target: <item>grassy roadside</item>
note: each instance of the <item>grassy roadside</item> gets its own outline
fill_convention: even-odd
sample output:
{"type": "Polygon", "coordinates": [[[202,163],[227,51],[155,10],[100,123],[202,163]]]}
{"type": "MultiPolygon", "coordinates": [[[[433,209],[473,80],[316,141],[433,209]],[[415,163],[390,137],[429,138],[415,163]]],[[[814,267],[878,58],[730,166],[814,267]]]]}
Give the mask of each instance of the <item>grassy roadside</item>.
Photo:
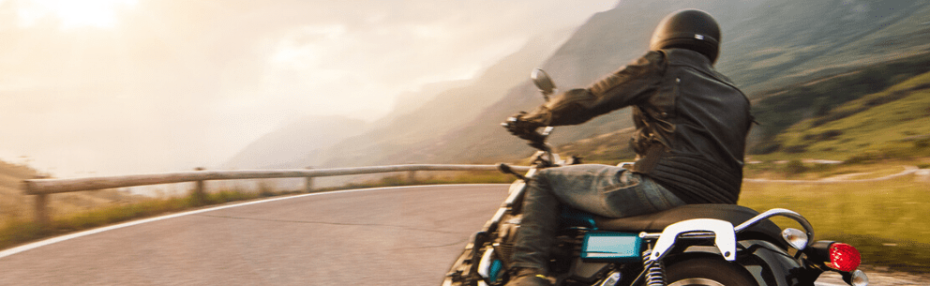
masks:
{"type": "Polygon", "coordinates": [[[121,222],[191,209],[204,206],[258,198],[265,196],[280,195],[285,193],[252,193],[236,191],[222,191],[209,194],[201,200],[195,198],[191,196],[161,199],[154,198],[142,200],[132,203],[106,206],[87,211],[63,214],[53,217],[49,225],[42,226],[34,222],[31,218],[15,217],[6,220],[0,228],[0,249],[8,248],[21,244],[45,238],[108,225],[121,222]]]}
{"type": "Polygon", "coordinates": [[[878,178],[896,174],[906,170],[905,166],[918,166],[923,164],[915,161],[886,161],[868,164],[831,164],[805,163],[800,160],[794,159],[795,160],[775,161],[770,161],[748,164],[744,169],[744,178],[779,180],[818,180],[836,177],[841,177],[845,180],[856,180],[878,178]]]}
{"type": "MultiPolygon", "coordinates": [[[[930,267],[930,219],[930,201],[926,200],[929,187],[926,183],[915,182],[913,175],[881,182],[830,184],[745,183],[739,204],[761,211],[773,208],[787,208],[800,213],[810,220],[815,228],[817,240],[835,240],[850,243],[863,252],[863,264],[911,272],[927,272],[930,267]]],[[[191,197],[146,200],[129,204],[109,206],[85,212],[79,212],[55,217],[50,226],[43,228],[26,219],[11,220],[0,227],[0,250],[35,240],[126,221],[193,209],[205,206],[272,196],[294,194],[299,192],[274,192],[266,190],[261,192],[226,191],[211,193],[200,204],[191,197]]],[[[513,181],[513,177],[495,172],[469,172],[465,174],[420,177],[411,183],[405,175],[388,176],[379,180],[316,190],[321,192],[334,190],[418,184],[419,185],[457,183],[508,183],[513,181]]],[[[814,167],[810,166],[802,172],[792,175],[782,175],[790,173],[787,165],[764,166],[752,171],[775,178],[786,176],[796,178],[820,178],[839,174],[854,173],[864,170],[885,173],[901,170],[894,163],[878,165],[861,165],[814,167]]],[[[787,220],[775,220],[782,227],[799,227],[787,220]]]]}
{"type": "MultiPolygon", "coordinates": [[[[930,186],[926,183],[915,182],[913,175],[880,182],[823,184],[744,183],[739,204],[761,211],[773,208],[785,208],[798,212],[807,218],[815,228],[815,240],[835,240],[852,244],[862,252],[863,264],[911,272],[930,272],[930,219],[930,203],[927,199],[930,186]]],[[[800,227],[792,221],[778,218],[775,222],[784,227],[800,227]]]]}
{"type": "MultiPolygon", "coordinates": [[[[167,198],[155,198],[139,200],[130,203],[116,204],[85,211],[75,211],[54,216],[48,226],[42,226],[25,217],[17,216],[6,219],[0,225],[0,249],[10,248],[22,244],[46,238],[132,220],[156,216],[230,202],[301,193],[297,191],[273,191],[264,189],[258,192],[250,192],[235,190],[227,190],[208,193],[203,199],[190,196],[167,198]]],[[[409,181],[406,176],[397,175],[384,177],[380,180],[349,184],[340,187],[320,188],[314,191],[319,192],[347,189],[408,185],[415,184],[420,185],[458,183],[510,183],[514,178],[495,172],[469,172],[464,176],[460,171],[458,176],[432,176],[409,181]]]]}

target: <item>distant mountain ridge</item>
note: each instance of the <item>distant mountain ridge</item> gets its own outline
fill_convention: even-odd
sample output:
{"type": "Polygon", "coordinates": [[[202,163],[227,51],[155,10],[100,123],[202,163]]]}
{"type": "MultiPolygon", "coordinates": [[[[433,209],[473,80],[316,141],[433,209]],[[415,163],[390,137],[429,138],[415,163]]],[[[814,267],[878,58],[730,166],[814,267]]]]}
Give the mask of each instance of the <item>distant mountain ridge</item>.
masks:
{"type": "Polygon", "coordinates": [[[278,168],[287,167],[302,167],[309,166],[316,162],[310,161],[302,166],[286,165],[310,153],[330,146],[349,137],[362,133],[367,128],[367,124],[361,120],[338,116],[310,116],[293,121],[265,135],[254,141],[228,161],[220,167],[228,169],[278,168]]]}
{"type": "MultiPolygon", "coordinates": [[[[666,14],[685,8],[698,8],[715,15],[723,30],[723,47],[717,69],[727,75],[753,99],[787,84],[840,73],[860,65],[905,57],[926,51],[930,45],[930,2],[908,1],[825,0],[818,1],[765,0],[723,1],[623,0],[613,9],[594,15],[559,47],[530,47],[497,65],[470,85],[445,92],[415,110],[393,115],[381,127],[345,140],[323,150],[307,151],[301,162],[291,165],[304,165],[313,156],[316,166],[329,167],[409,163],[483,163],[518,160],[533,152],[520,140],[509,135],[498,124],[519,110],[530,110],[543,102],[528,79],[528,72],[535,67],[543,67],[562,89],[583,87],[645,53],[653,28],[666,14]],[[551,56],[534,64],[525,58],[539,57],[540,53],[551,56]]],[[[559,145],[617,131],[632,126],[626,108],[578,126],[557,128],[550,143],[559,145]]],[[[597,140],[616,140],[618,148],[626,148],[627,137],[617,135],[615,139],[607,137],[597,140]]]]}
{"type": "MultiPolygon", "coordinates": [[[[735,81],[752,98],[769,88],[837,72],[853,67],[848,56],[856,55],[862,64],[906,56],[926,49],[930,37],[916,38],[909,35],[928,32],[927,26],[919,30],[905,28],[912,22],[920,22],[930,14],[930,4],[904,1],[890,1],[900,7],[907,6],[909,11],[898,11],[897,17],[880,17],[883,21],[873,21],[867,17],[856,22],[864,26],[870,25],[879,32],[890,30],[893,34],[838,34],[842,41],[850,43],[848,47],[835,47],[829,35],[812,36],[802,28],[809,26],[829,26],[836,30],[853,24],[848,22],[833,22],[831,18],[816,17],[797,19],[789,17],[797,10],[821,11],[823,15],[832,15],[837,7],[869,5],[871,1],[794,1],[770,0],[766,1],[622,1],[615,9],[595,15],[585,24],[543,66],[561,88],[583,87],[644,53],[653,28],[664,15],[686,7],[703,9],[717,16],[723,30],[722,56],[716,67],[735,81]],[[805,59],[794,66],[789,67],[763,62],[758,51],[791,50],[795,45],[792,39],[804,39],[803,51],[838,50],[843,53],[806,52],[801,55],[785,55],[790,59],[805,59]],[[810,21],[809,25],[797,24],[792,26],[802,30],[773,30],[751,24],[789,20],[797,22],[810,21]],[[890,42],[878,40],[897,37],[908,39],[890,42]],[[606,31],[629,26],[632,30],[606,31]],[[772,6],[792,9],[767,10],[772,6]],[[768,39],[779,39],[781,44],[774,43],[768,39]]],[[[503,100],[489,108],[473,122],[445,135],[438,140],[415,147],[433,155],[431,162],[451,162],[467,160],[477,162],[511,161],[530,155],[533,151],[520,140],[511,136],[497,124],[519,110],[530,110],[542,102],[532,84],[525,82],[512,90],[503,100]]],[[[631,127],[628,109],[622,109],[581,125],[557,128],[551,141],[555,146],[631,127]]],[[[615,137],[617,148],[627,148],[628,136],[615,137]]]]}
{"type": "MultiPolygon", "coordinates": [[[[400,98],[393,112],[367,126],[368,131],[346,136],[337,141],[296,152],[279,148],[273,151],[271,145],[263,143],[253,143],[230,162],[251,162],[247,164],[226,163],[221,167],[228,168],[235,166],[242,168],[288,168],[312,166],[347,166],[370,165],[376,162],[392,162],[397,152],[408,152],[428,156],[408,147],[418,143],[431,140],[452,126],[460,126],[469,122],[484,109],[500,99],[515,82],[526,81],[526,75],[558,47],[570,31],[545,35],[534,38],[521,49],[486,70],[481,76],[466,83],[460,81],[439,83],[426,86],[419,94],[408,93],[400,98]],[[249,160],[243,161],[241,154],[252,154],[249,160]],[[269,154],[267,158],[258,158],[253,154],[269,154]]],[[[295,128],[286,128],[273,132],[279,135],[302,131],[295,128]]],[[[308,126],[314,125],[313,121],[305,121],[308,126]]],[[[270,140],[264,137],[255,142],[270,140]]],[[[422,162],[418,160],[403,163],[422,162]]],[[[285,144],[276,142],[279,147],[285,144]]],[[[316,124],[327,124],[323,121],[316,124]]],[[[311,136],[304,140],[312,140],[311,136]]]]}

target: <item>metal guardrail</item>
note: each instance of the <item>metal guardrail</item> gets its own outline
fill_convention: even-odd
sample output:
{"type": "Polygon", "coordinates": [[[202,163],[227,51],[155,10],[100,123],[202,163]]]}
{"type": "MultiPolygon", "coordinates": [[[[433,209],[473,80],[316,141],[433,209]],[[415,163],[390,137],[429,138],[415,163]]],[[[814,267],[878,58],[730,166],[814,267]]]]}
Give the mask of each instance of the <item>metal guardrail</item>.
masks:
{"type": "MultiPolygon", "coordinates": [[[[276,178],[305,178],[305,192],[312,192],[313,188],[312,178],[317,177],[354,175],[397,172],[408,172],[408,177],[413,181],[416,171],[492,171],[497,170],[497,165],[418,164],[408,164],[406,165],[396,165],[344,168],[318,169],[251,170],[223,171],[208,171],[199,168],[195,171],[140,175],[94,177],[71,179],[32,179],[23,181],[23,190],[26,195],[35,195],[35,211],[36,221],[43,224],[49,222],[49,215],[47,210],[48,198],[50,194],[139,186],[191,182],[196,182],[194,194],[202,197],[206,194],[204,181],[215,180],[261,179],[276,178]]],[[[914,167],[908,167],[904,172],[880,178],[860,180],[832,181],[743,179],[748,182],[772,182],[804,184],[862,182],[880,181],[902,176],[921,171],[914,167]]],[[[531,168],[524,166],[510,166],[516,171],[525,172],[531,168]]]]}
{"type": "MultiPolygon", "coordinates": [[[[48,198],[49,194],[151,185],[192,182],[196,182],[195,195],[204,196],[204,181],[213,180],[229,180],[283,178],[306,178],[305,186],[306,192],[311,192],[313,187],[312,178],[317,177],[352,175],[399,172],[409,172],[407,177],[414,179],[416,171],[492,171],[497,170],[497,165],[463,165],[441,164],[409,164],[407,165],[397,165],[362,167],[347,168],[313,169],[259,170],[209,171],[198,168],[196,171],[155,174],[79,178],[73,179],[32,179],[23,181],[23,190],[26,195],[36,195],[35,210],[36,221],[43,224],[49,222],[49,215],[47,210],[48,198]]],[[[527,171],[531,167],[519,166],[510,166],[516,171],[527,171]]]]}

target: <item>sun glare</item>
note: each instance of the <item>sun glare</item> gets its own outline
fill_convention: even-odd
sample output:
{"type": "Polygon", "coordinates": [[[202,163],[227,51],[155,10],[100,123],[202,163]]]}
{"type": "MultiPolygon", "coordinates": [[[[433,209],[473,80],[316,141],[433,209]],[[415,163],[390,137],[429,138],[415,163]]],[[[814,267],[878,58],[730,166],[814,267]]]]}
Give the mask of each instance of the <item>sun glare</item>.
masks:
{"type": "Polygon", "coordinates": [[[35,19],[25,19],[30,22],[35,22],[39,18],[45,16],[51,16],[55,17],[60,21],[62,29],[67,29],[81,27],[113,28],[117,23],[117,13],[119,8],[131,6],[136,4],[137,0],[83,0],[79,1],[71,0],[32,0],[34,5],[32,11],[25,11],[24,15],[35,19]]]}

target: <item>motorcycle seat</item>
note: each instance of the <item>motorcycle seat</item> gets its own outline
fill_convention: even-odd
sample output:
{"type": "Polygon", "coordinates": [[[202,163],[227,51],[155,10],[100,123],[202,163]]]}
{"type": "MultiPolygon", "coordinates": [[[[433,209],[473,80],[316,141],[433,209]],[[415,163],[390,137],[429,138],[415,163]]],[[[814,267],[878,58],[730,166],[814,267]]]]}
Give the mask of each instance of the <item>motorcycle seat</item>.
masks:
{"type": "MultiPolygon", "coordinates": [[[[718,219],[730,222],[735,226],[740,224],[759,214],[758,212],[747,207],[728,204],[690,204],[655,213],[630,217],[618,218],[593,217],[598,229],[603,230],[623,232],[660,232],[670,225],[684,220],[702,218],[718,219]]],[[[757,238],[774,242],[779,245],[788,246],[781,238],[781,228],[776,225],[769,220],[764,220],[748,228],[736,236],[741,239],[757,238]]]]}

